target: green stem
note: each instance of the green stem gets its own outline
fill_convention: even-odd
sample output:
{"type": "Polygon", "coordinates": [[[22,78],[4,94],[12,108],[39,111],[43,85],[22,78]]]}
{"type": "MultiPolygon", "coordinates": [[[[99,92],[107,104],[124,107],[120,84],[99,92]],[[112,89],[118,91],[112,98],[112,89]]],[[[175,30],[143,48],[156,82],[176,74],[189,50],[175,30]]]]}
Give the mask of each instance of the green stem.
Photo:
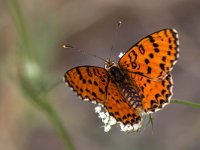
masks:
{"type": "MultiPolygon", "coordinates": [[[[19,80],[19,85],[21,89],[25,96],[27,96],[29,100],[35,104],[43,111],[46,113],[53,126],[63,141],[66,149],[72,150],[76,150],[72,142],[71,141],[70,136],[66,130],[65,129],[63,124],[58,115],[51,104],[49,98],[46,96],[41,96],[42,94],[38,92],[42,90],[39,89],[43,83],[42,81],[43,77],[42,75],[41,78],[31,78],[31,76],[26,76],[28,75],[24,73],[25,71],[21,67],[18,72],[19,80]],[[41,84],[40,86],[36,84],[39,83],[41,84]]],[[[12,16],[16,26],[19,36],[21,44],[20,51],[20,56],[30,61],[30,60],[35,62],[38,63],[37,58],[37,54],[34,47],[33,46],[31,37],[28,31],[27,25],[22,14],[21,9],[17,0],[7,0],[7,5],[10,11],[11,16],[12,16]]],[[[26,61],[20,59],[20,66],[24,66],[26,62],[26,61]]],[[[45,85],[41,87],[47,87],[47,84],[44,84],[45,85]]],[[[41,67],[40,70],[44,70],[41,67]]]]}
{"type": "Polygon", "coordinates": [[[49,101],[51,100],[49,98],[45,96],[41,96],[33,87],[27,80],[23,75],[19,74],[19,79],[20,83],[19,85],[24,94],[27,98],[27,99],[32,100],[29,102],[31,102],[37,107],[47,114],[47,116],[52,124],[55,130],[56,130],[64,144],[66,149],[73,150],[75,150],[75,148],[69,134],[65,129],[63,124],[60,118],[53,107],[49,101]]]}
{"type": "Polygon", "coordinates": [[[21,51],[22,49],[24,54],[25,53],[28,55],[29,59],[33,59],[33,61],[36,57],[34,52],[34,48],[32,42],[31,37],[28,31],[27,26],[21,11],[19,4],[17,0],[7,0],[6,3],[7,1],[7,5],[9,9],[9,10],[14,22],[15,22],[17,31],[18,31],[20,40],[21,40],[21,47],[22,45],[21,51]]]}
{"type": "Polygon", "coordinates": [[[47,102],[44,100],[43,99],[44,104],[43,102],[43,107],[46,107],[42,110],[45,110],[49,119],[59,135],[60,135],[61,138],[66,147],[67,147],[71,150],[75,150],[75,148],[72,142],[69,134],[65,129],[62,123],[62,122],[59,117],[55,110],[53,109],[52,105],[51,105],[47,102]]]}
{"type": "Polygon", "coordinates": [[[171,100],[171,103],[182,104],[183,105],[190,106],[196,108],[200,108],[200,103],[196,103],[188,101],[182,100],[171,100]]]}

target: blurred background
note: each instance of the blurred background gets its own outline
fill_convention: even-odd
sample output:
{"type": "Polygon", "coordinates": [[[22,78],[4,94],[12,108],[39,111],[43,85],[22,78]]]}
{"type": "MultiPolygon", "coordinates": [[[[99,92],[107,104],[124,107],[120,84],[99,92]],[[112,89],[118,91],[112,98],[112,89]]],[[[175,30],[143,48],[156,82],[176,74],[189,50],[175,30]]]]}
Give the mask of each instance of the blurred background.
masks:
{"type": "Polygon", "coordinates": [[[70,68],[80,65],[90,65],[103,66],[104,62],[94,57],[88,56],[72,50],[62,48],[62,44],[69,44],[77,48],[96,55],[103,58],[108,58],[111,47],[114,45],[114,50],[111,57],[117,62],[119,53],[124,52],[137,41],[151,33],[164,28],[174,28],[179,32],[180,40],[180,58],[173,71],[174,87],[174,94],[173,99],[181,99],[200,103],[199,89],[200,81],[200,52],[199,48],[200,38],[200,1],[196,0],[170,0],[166,1],[154,0],[145,1],[145,0],[75,0],[50,0],[46,1],[34,0],[9,0],[0,2],[0,93],[0,150],[61,150],[68,149],[66,145],[60,137],[64,137],[61,130],[58,129],[59,124],[65,129],[68,136],[77,150],[85,150],[89,149],[100,150],[147,150],[166,150],[170,149],[183,150],[195,150],[200,149],[200,109],[178,104],[169,104],[165,109],[154,114],[154,122],[153,133],[151,126],[147,126],[142,132],[131,134],[120,132],[120,128],[114,128],[108,133],[104,133],[102,126],[102,122],[94,112],[94,105],[80,100],[62,81],[63,74],[70,68]],[[118,32],[118,35],[115,42],[116,25],[119,20],[123,22],[118,32]]]}

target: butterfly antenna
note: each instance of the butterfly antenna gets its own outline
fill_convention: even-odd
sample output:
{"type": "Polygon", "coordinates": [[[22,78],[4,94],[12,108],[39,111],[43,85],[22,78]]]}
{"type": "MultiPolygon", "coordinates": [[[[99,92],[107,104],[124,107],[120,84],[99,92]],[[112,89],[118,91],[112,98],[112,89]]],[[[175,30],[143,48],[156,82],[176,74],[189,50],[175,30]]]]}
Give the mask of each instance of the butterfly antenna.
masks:
{"type": "Polygon", "coordinates": [[[74,49],[74,50],[83,54],[86,55],[95,57],[105,62],[106,62],[108,61],[94,54],[89,53],[83,50],[78,49],[73,47],[74,46],[66,45],[61,46],[66,49],[70,49],[68,48],[73,49],[74,49]]]}
{"type": "Polygon", "coordinates": [[[121,21],[118,21],[117,26],[115,32],[115,34],[113,38],[113,43],[111,47],[110,53],[109,54],[109,58],[111,58],[111,55],[114,49],[114,45],[117,39],[118,33],[118,31],[122,23],[121,21]]]}

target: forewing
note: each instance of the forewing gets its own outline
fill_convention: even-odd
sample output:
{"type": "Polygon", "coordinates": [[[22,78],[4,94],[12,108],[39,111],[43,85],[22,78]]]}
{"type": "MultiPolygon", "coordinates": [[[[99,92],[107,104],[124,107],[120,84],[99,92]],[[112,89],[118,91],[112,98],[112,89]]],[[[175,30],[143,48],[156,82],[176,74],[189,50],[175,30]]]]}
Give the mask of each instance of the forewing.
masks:
{"type": "Polygon", "coordinates": [[[65,81],[82,99],[86,100],[90,100],[98,103],[102,103],[105,101],[107,92],[109,77],[107,72],[104,68],[92,66],[79,66],[81,67],[76,67],[71,69],[65,73],[64,78],[65,81]]]}
{"type": "Polygon", "coordinates": [[[147,77],[153,79],[159,78],[163,78],[170,72],[177,61],[179,54],[178,43],[179,45],[177,31],[173,29],[165,29],[160,31],[159,31],[152,34],[146,37],[141,40],[136,44],[129,49],[122,57],[119,61],[118,64],[122,70],[134,73],[138,73],[139,74],[147,77]]]}

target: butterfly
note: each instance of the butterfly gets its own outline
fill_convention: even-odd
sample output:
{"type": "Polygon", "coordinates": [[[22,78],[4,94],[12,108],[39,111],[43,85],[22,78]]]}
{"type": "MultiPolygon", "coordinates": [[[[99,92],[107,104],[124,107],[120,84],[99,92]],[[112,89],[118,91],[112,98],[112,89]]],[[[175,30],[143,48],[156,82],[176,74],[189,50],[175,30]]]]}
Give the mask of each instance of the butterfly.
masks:
{"type": "Polygon", "coordinates": [[[95,110],[98,113],[104,124],[104,129],[106,132],[110,130],[113,125],[117,123],[120,125],[122,131],[136,131],[140,129],[142,125],[142,116],[145,114],[151,114],[161,109],[169,103],[172,96],[172,91],[173,83],[171,73],[173,67],[176,63],[179,56],[179,47],[178,34],[175,29],[164,29],[147,36],[132,46],[119,60],[117,64],[113,61],[109,59],[105,62],[105,67],[91,66],[78,66],[67,71],[64,75],[64,79],[65,83],[74,90],[81,99],[90,101],[98,104],[95,110]]]}

